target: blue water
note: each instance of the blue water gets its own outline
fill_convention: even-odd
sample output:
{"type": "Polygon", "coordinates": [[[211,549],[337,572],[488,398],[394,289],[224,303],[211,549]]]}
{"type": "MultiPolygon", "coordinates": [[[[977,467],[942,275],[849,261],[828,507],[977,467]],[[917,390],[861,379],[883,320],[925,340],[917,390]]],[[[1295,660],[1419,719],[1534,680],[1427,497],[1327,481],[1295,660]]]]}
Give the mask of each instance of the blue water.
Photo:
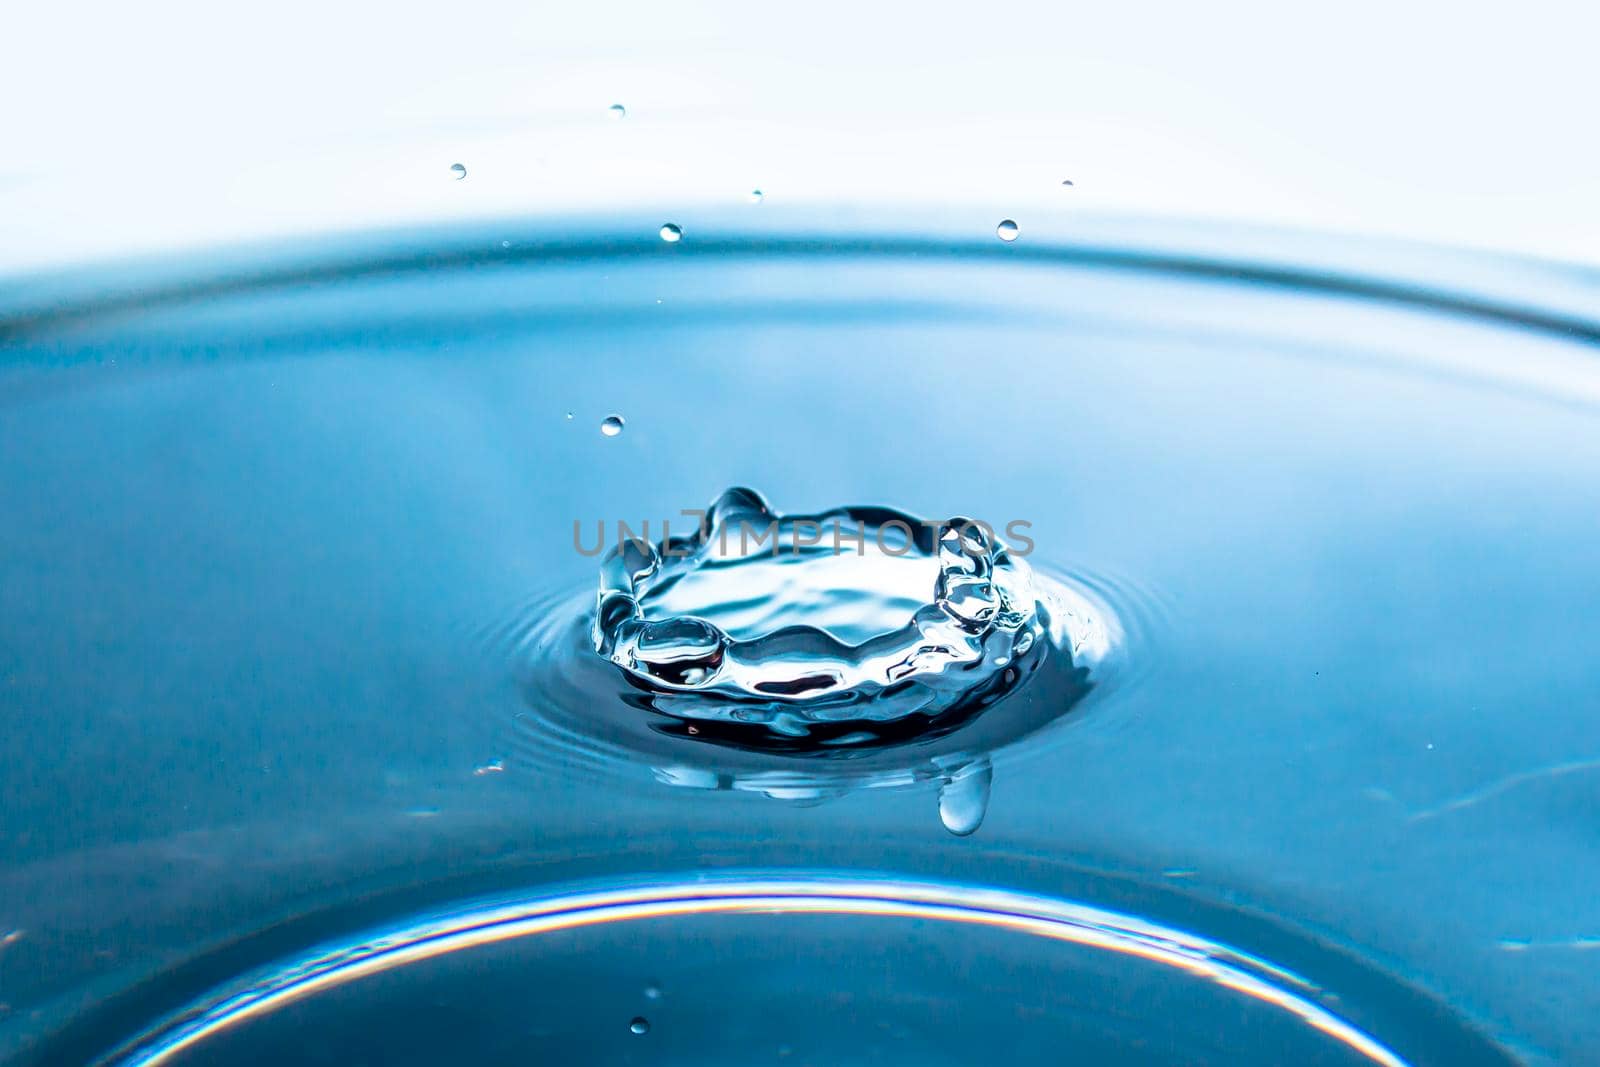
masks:
{"type": "MultiPolygon", "coordinates": [[[[8,1062],[282,1062],[430,1062],[463,1056],[627,1063],[966,1063],[999,1051],[1025,1063],[1566,1063],[1600,1058],[1597,646],[1600,593],[1600,281],[1576,271],[1407,249],[1133,227],[1081,246],[911,230],[829,237],[695,226],[667,245],[654,223],[565,230],[535,223],[386,235],[143,263],[0,286],[0,1055],[8,1062]],[[661,521],[743,484],[794,514],[857,506],[1030,524],[1028,565],[1097,614],[1101,644],[1004,684],[959,716],[848,744],[845,759],[652,727],[695,720],[632,700],[620,669],[587,648],[601,564],[573,547],[573,523],[661,521]],[[514,925],[604,894],[691,903],[552,928],[514,925]],[[313,962],[322,983],[230,1015],[313,962]],[[370,952],[428,929],[437,953],[370,952]]],[[[809,611],[861,603],[829,583],[809,585],[809,611]]]]}

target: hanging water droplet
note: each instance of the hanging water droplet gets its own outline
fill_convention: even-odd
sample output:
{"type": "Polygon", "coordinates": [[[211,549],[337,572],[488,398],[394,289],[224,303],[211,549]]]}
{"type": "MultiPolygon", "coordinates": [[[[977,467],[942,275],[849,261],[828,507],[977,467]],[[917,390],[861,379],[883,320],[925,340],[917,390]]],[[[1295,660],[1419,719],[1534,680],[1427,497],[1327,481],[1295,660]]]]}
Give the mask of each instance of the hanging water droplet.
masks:
{"type": "Polygon", "coordinates": [[[650,1022],[645,1018],[640,1016],[634,1018],[630,1023],[629,1028],[631,1032],[637,1035],[647,1034],[650,1029],[650,1022]]]}
{"type": "Polygon", "coordinates": [[[752,189],[748,196],[749,201],[753,203],[761,203],[764,198],[764,194],[762,190],[758,189],[752,189]]]}
{"type": "Polygon", "coordinates": [[[1010,219],[1004,219],[998,224],[996,232],[998,237],[1003,241],[1007,242],[1011,242],[1016,240],[1019,234],[1019,228],[1016,222],[1010,219]]]}
{"type": "Polygon", "coordinates": [[[620,119],[625,118],[627,113],[625,106],[619,103],[614,103],[608,108],[608,112],[613,119],[620,119]]]}
{"type": "Polygon", "coordinates": [[[957,836],[968,836],[979,828],[986,814],[992,781],[992,768],[988,757],[979,757],[958,768],[947,777],[939,792],[939,810],[941,821],[948,831],[957,836]]]}
{"type": "Polygon", "coordinates": [[[601,424],[601,433],[608,437],[616,437],[622,433],[626,422],[622,416],[613,414],[605,418],[601,424]]]}
{"type": "Polygon", "coordinates": [[[668,222],[662,225],[659,232],[660,238],[667,243],[677,243],[681,238],[682,232],[680,227],[676,224],[668,222]]]}
{"type": "Polygon", "coordinates": [[[466,176],[467,170],[463,164],[459,163],[451,164],[450,169],[456,180],[463,180],[466,176]]]}

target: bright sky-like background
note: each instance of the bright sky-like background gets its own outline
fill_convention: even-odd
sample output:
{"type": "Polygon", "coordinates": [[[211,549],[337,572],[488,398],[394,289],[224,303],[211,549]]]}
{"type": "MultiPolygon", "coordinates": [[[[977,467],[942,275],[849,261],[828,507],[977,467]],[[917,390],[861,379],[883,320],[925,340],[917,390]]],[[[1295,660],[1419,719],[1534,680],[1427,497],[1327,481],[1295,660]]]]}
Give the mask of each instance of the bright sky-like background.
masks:
{"type": "Polygon", "coordinates": [[[1036,4],[380,2],[236,4],[167,0],[136,4],[66,2],[10,5],[0,44],[0,270],[239,239],[442,219],[652,207],[689,215],[695,206],[739,204],[757,186],[771,204],[974,205],[1027,222],[1030,212],[1138,213],[1252,221],[1503,249],[1600,264],[1599,5],[1581,0],[1536,0],[1518,5],[1357,0],[1333,6],[1246,0],[1036,4]],[[619,123],[605,109],[617,101],[630,111],[619,123]],[[455,183],[448,168],[459,160],[470,176],[455,183]]]}

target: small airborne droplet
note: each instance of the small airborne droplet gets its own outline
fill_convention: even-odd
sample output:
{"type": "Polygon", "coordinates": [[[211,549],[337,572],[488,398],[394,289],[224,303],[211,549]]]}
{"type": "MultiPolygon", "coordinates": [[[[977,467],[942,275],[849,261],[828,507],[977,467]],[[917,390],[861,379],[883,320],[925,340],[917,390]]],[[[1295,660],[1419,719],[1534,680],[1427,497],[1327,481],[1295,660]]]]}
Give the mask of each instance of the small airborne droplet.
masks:
{"type": "Polygon", "coordinates": [[[503,773],[505,768],[503,760],[496,758],[478,766],[474,770],[474,775],[480,777],[492,774],[503,773]]]}
{"type": "Polygon", "coordinates": [[[1074,182],[1071,180],[1062,180],[1061,185],[1065,187],[1070,187],[1074,186],[1074,182]]]}
{"type": "Polygon", "coordinates": [[[615,103],[608,108],[608,112],[613,119],[621,119],[625,118],[627,113],[625,106],[619,103],[615,103]]]}
{"type": "Polygon", "coordinates": [[[601,431],[604,436],[615,437],[621,434],[626,423],[622,416],[613,414],[605,418],[601,424],[601,431]]]}
{"type": "Polygon", "coordinates": [[[671,243],[677,243],[681,238],[682,232],[680,227],[676,224],[672,223],[666,223],[661,226],[659,233],[660,237],[664,242],[671,243]]]}
{"type": "Polygon", "coordinates": [[[763,201],[764,197],[763,191],[759,189],[753,189],[748,196],[749,202],[758,204],[763,201]]]}
{"type": "Polygon", "coordinates": [[[465,178],[467,174],[467,170],[463,164],[459,163],[451,164],[450,169],[456,180],[461,180],[465,178]]]}
{"type": "Polygon", "coordinates": [[[662,997],[662,992],[658,985],[650,985],[645,987],[643,993],[646,998],[652,1000],[658,1000],[662,997]]]}
{"type": "Polygon", "coordinates": [[[998,224],[996,232],[998,237],[1003,241],[1008,242],[1012,242],[1016,240],[1019,234],[1019,229],[1017,224],[1011,219],[1005,219],[998,224]]]}
{"type": "Polygon", "coordinates": [[[565,413],[565,421],[572,421],[575,417],[574,412],[569,411],[565,413]]]}
{"type": "Polygon", "coordinates": [[[645,1018],[641,1016],[633,1019],[630,1023],[629,1028],[631,1032],[637,1035],[647,1034],[650,1029],[650,1022],[645,1018]]]}

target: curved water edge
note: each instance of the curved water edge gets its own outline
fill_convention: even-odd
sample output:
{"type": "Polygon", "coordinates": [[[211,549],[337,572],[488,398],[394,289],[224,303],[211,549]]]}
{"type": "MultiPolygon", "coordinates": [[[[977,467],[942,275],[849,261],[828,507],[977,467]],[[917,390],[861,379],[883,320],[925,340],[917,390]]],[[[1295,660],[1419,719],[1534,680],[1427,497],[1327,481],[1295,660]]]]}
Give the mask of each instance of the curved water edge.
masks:
{"type": "MultiPolygon", "coordinates": [[[[1349,1052],[1349,1061],[1398,1067],[1412,1061],[1341,1014],[1338,1002],[1309,979],[1259,957],[1189,932],[1089,904],[976,886],[810,874],[757,873],[656,879],[632,885],[562,891],[546,889],[525,897],[484,901],[333,943],[247,974],[159,1023],[101,1059],[100,1063],[144,1067],[183,1061],[234,1029],[249,1027],[294,1004],[379,975],[496,944],[605,926],[667,920],[671,931],[707,917],[753,916],[768,924],[783,916],[824,916],[922,921],[936,926],[917,933],[918,939],[937,938],[946,926],[1002,931],[1029,939],[1027,953],[1048,955],[1068,946],[1123,957],[1156,972],[1164,984],[1211,986],[1296,1023],[1319,1049],[1324,1040],[1349,1052]]],[[[1089,972],[1067,955],[1050,967],[1059,979],[1089,972]]],[[[1107,1023],[1126,1040],[1136,1040],[1139,1019],[1107,1023]]],[[[647,1000],[662,997],[659,984],[646,988],[647,1000]]],[[[573,949],[559,941],[551,950],[559,956],[573,949]]],[[[1196,1029],[1197,1036],[1216,1024],[1209,1020],[1196,1029]]],[[[630,972],[619,977],[624,984],[636,981],[630,972]]],[[[646,959],[638,973],[651,973],[646,959]]]]}
{"type": "Polygon", "coordinates": [[[743,213],[710,214],[696,226],[695,240],[665,246],[657,234],[659,213],[562,219],[516,218],[486,223],[435,225],[225,246],[205,253],[114,261],[0,280],[0,343],[18,343],[99,317],[275,289],[501,264],[560,263],[659,255],[769,258],[908,257],[1088,267],[1297,290],[1405,306],[1546,333],[1571,341],[1600,346],[1600,315],[1595,312],[1600,273],[1594,268],[1393,240],[1350,239],[1344,235],[1216,223],[1109,216],[1065,215],[1055,227],[1036,227],[1032,241],[1002,244],[975,221],[971,226],[946,214],[904,215],[875,211],[767,211],[758,223],[743,213]]]}

